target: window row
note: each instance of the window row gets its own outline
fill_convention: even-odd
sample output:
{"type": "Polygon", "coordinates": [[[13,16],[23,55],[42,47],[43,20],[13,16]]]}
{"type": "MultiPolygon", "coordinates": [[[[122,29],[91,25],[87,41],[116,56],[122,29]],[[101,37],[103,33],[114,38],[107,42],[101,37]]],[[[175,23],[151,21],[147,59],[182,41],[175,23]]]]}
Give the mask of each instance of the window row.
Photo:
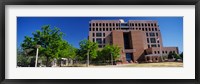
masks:
{"type": "Polygon", "coordinates": [[[157,31],[156,33],[152,32],[148,33],[147,31],[146,36],[158,36],[158,35],[157,31]]]}
{"type": "MultiPolygon", "coordinates": [[[[109,31],[116,30],[120,30],[120,28],[89,28],[89,31],[109,31]]],[[[136,30],[149,31],[158,31],[158,29],[156,28],[131,28],[129,29],[136,30]]]]}
{"type": "Polygon", "coordinates": [[[159,40],[155,38],[147,38],[147,43],[159,43],[159,40]]]}
{"type": "Polygon", "coordinates": [[[129,26],[155,26],[156,28],[157,24],[155,23],[129,23],[129,26]]]}
{"type": "MultiPolygon", "coordinates": [[[[121,26],[152,26],[157,27],[157,24],[155,23],[128,23],[130,24],[125,23],[121,23],[121,26]]],[[[120,26],[120,23],[92,23],[92,26],[120,26]]],[[[91,26],[91,23],[88,25],[91,26]]]]}
{"type": "Polygon", "coordinates": [[[160,47],[160,44],[155,45],[157,44],[152,44],[147,46],[149,47],[147,48],[156,47],[160,47]]]}
{"type": "MultiPolygon", "coordinates": [[[[92,26],[119,26],[121,24],[117,23],[92,23],[92,26]]],[[[90,25],[91,27],[91,22],[90,25]]]]}
{"type": "Polygon", "coordinates": [[[92,28],[92,30],[91,29],[90,27],[89,31],[108,31],[116,30],[120,30],[120,28],[92,28]]]}
{"type": "Polygon", "coordinates": [[[103,44],[101,43],[105,44],[106,40],[105,42],[105,38],[101,39],[103,38],[95,38],[97,39],[93,38],[93,42],[99,43],[97,44],[103,44]],[[95,41],[95,40],[96,40],[97,41],[95,41]]]}
{"type": "Polygon", "coordinates": [[[98,33],[93,33],[93,37],[95,37],[95,34],[96,34],[96,37],[103,37],[101,36],[105,37],[105,33],[104,32],[102,36],[102,33],[98,33]]]}
{"type": "MultiPolygon", "coordinates": [[[[170,52],[166,51],[162,51],[162,54],[167,54],[171,52],[172,54],[172,52],[175,53],[175,51],[168,51],[170,52]]],[[[154,54],[161,54],[160,51],[154,51],[154,54]]]]}

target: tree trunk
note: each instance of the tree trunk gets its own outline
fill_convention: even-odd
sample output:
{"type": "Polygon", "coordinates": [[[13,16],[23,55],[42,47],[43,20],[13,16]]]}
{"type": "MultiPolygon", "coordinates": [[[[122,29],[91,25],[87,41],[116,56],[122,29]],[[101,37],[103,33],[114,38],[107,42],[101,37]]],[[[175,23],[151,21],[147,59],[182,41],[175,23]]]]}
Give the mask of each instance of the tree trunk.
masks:
{"type": "Polygon", "coordinates": [[[70,62],[69,59],[69,58],[67,58],[68,60],[68,67],[70,62]]]}
{"type": "Polygon", "coordinates": [[[46,67],[49,67],[49,57],[47,55],[46,59],[47,59],[46,63],[46,67]]]}
{"type": "Polygon", "coordinates": [[[60,67],[63,67],[61,65],[62,63],[62,59],[60,59],[60,67]]]}

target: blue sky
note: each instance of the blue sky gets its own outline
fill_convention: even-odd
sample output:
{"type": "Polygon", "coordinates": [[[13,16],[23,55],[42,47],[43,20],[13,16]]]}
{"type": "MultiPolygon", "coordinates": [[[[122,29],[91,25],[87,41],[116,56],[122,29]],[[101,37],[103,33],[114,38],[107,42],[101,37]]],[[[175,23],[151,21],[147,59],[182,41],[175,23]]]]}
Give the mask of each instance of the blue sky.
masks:
{"type": "Polygon", "coordinates": [[[173,46],[177,46],[178,47],[180,52],[184,51],[183,50],[183,18],[181,17],[17,17],[17,46],[19,47],[22,42],[23,42],[24,38],[24,36],[31,36],[32,38],[32,32],[35,32],[36,30],[40,30],[43,25],[49,25],[52,27],[50,28],[56,27],[60,28],[62,32],[63,32],[67,35],[63,37],[66,40],[71,44],[76,47],[79,48],[79,42],[84,39],[87,39],[88,35],[89,27],[89,21],[92,20],[113,20],[124,19],[125,21],[132,20],[157,20],[160,27],[162,37],[163,41],[163,45],[167,47],[173,46]]]}

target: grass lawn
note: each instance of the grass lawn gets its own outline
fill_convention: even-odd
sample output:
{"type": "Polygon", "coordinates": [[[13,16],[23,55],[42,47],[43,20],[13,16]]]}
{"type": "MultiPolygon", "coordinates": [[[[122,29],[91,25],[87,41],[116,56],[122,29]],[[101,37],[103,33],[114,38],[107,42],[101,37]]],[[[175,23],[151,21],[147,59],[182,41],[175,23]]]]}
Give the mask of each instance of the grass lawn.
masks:
{"type": "Polygon", "coordinates": [[[128,64],[116,65],[119,67],[183,67],[183,63],[181,62],[161,62],[159,63],[147,63],[133,64],[128,64]]]}
{"type": "MultiPolygon", "coordinates": [[[[99,66],[96,65],[92,65],[91,63],[89,67],[183,67],[183,63],[181,62],[160,62],[158,63],[143,63],[135,64],[137,63],[127,64],[113,65],[97,65],[99,66]]],[[[73,64],[75,65],[65,66],[61,66],[64,67],[87,67],[86,64],[73,64]]]]}

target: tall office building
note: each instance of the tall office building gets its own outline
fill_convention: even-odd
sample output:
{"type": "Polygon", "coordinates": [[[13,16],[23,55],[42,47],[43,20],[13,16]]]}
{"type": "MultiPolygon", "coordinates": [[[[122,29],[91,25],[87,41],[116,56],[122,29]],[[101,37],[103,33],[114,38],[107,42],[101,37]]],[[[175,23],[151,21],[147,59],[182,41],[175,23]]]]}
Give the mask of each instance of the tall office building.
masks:
{"type": "Polygon", "coordinates": [[[178,47],[163,47],[161,33],[159,27],[158,22],[153,20],[130,20],[127,22],[123,21],[125,20],[119,19],[121,20],[91,20],[89,23],[90,26],[89,31],[89,40],[94,41],[92,42],[97,42],[99,48],[103,48],[106,44],[116,45],[120,47],[121,51],[120,52],[120,59],[121,59],[123,63],[140,62],[145,62],[143,61],[150,62],[157,62],[162,60],[162,57],[160,56],[165,56],[169,54],[171,52],[178,53],[178,47]]]}

